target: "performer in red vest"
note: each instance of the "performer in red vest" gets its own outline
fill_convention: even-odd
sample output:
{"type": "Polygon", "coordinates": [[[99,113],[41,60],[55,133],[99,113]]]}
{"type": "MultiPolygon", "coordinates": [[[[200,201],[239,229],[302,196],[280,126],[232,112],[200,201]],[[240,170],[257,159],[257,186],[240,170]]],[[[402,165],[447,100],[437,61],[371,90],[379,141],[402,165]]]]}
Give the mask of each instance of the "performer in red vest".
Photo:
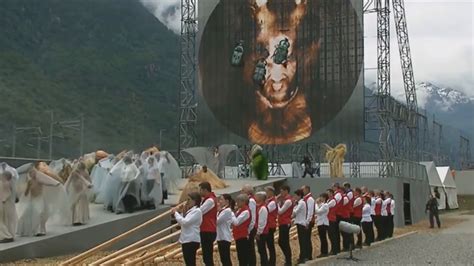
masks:
{"type": "Polygon", "coordinates": [[[255,196],[256,201],[257,205],[256,226],[255,224],[256,232],[256,237],[258,250],[260,257],[260,265],[268,265],[268,256],[266,246],[267,238],[269,230],[268,215],[268,210],[266,206],[266,192],[258,192],[255,196]]]}
{"type": "Polygon", "coordinates": [[[250,250],[248,255],[249,257],[249,263],[251,266],[256,264],[255,240],[256,230],[255,223],[256,225],[256,201],[253,194],[254,194],[254,190],[252,186],[249,184],[245,184],[242,189],[241,192],[247,195],[249,199],[248,206],[250,210],[251,214],[251,222],[249,226],[249,234],[250,250]]]}
{"type": "MultiPolygon", "coordinates": [[[[362,211],[364,204],[363,205],[363,200],[361,194],[362,192],[360,188],[356,188],[354,193],[353,210],[352,219],[352,223],[361,226],[362,215],[362,211]]],[[[356,246],[356,248],[362,248],[362,232],[359,232],[357,241],[356,246]]]]}
{"type": "Polygon", "coordinates": [[[381,241],[383,238],[382,218],[382,208],[383,200],[381,192],[377,189],[375,192],[374,190],[375,198],[374,216],[373,220],[375,227],[377,231],[377,236],[375,240],[376,241],[381,241]]]}
{"type": "Polygon", "coordinates": [[[389,192],[387,192],[387,196],[386,197],[390,199],[389,208],[386,210],[388,211],[389,227],[387,234],[388,239],[389,238],[393,237],[394,225],[395,206],[395,202],[393,198],[393,194],[389,192]]]}
{"type": "Polygon", "coordinates": [[[291,253],[291,249],[289,239],[289,232],[291,225],[291,217],[293,209],[293,202],[291,197],[289,194],[290,189],[288,185],[283,185],[280,189],[280,195],[278,198],[278,212],[279,234],[279,238],[278,243],[285,257],[285,266],[292,266],[291,253]]]}
{"type": "Polygon", "coordinates": [[[274,240],[274,234],[276,230],[277,222],[278,210],[275,196],[274,195],[274,188],[271,186],[266,186],[265,190],[267,197],[267,201],[266,205],[268,210],[268,216],[269,230],[266,243],[269,254],[269,266],[276,266],[276,254],[274,240]]]}
{"type": "Polygon", "coordinates": [[[314,226],[315,219],[314,215],[315,205],[315,201],[310,191],[310,187],[308,185],[304,185],[301,189],[302,189],[304,194],[304,198],[303,199],[306,205],[306,215],[307,229],[308,233],[306,234],[305,235],[305,252],[308,256],[308,260],[312,260],[313,249],[312,248],[312,230],[314,226]]]}
{"type": "MultiPolygon", "coordinates": [[[[340,226],[339,225],[340,221],[350,222],[350,211],[348,207],[349,201],[348,197],[345,195],[344,190],[340,187],[339,183],[335,183],[334,185],[333,183],[333,189],[335,194],[334,197],[336,199],[337,207],[336,211],[337,221],[338,227],[340,226]]],[[[343,243],[343,251],[347,251],[349,250],[350,240],[350,234],[348,234],[344,232],[340,232],[341,237],[342,235],[343,243]]],[[[340,245],[340,238],[338,238],[339,243],[340,245]]],[[[339,228],[338,228],[337,229],[339,233],[339,228]]]]}
{"type": "Polygon", "coordinates": [[[236,243],[237,255],[239,261],[239,265],[249,265],[249,254],[250,250],[249,233],[249,228],[251,221],[251,214],[250,210],[248,206],[248,196],[245,194],[241,194],[236,198],[236,202],[238,209],[232,219],[233,229],[233,237],[236,243]]]}
{"type": "Polygon", "coordinates": [[[297,231],[300,249],[299,258],[297,264],[304,264],[308,259],[307,248],[305,248],[306,242],[306,236],[308,233],[307,229],[308,225],[306,221],[306,205],[303,199],[304,195],[303,190],[299,189],[295,191],[295,206],[291,217],[295,219],[295,223],[297,227],[297,231]]]}
{"type": "Polygon", "coordinates": [[[328,196],[327,205],[329,209],[328,215],[329,225],[328,231],[329,239],[331,243],[331,250],[330,255],[337,255],[340,251],[340,239],[338,227],[337,217],[336,212],[337,214],[337,202],[335,198],[334,197],[334,192],[332,189],[328,189],[327,192],[328,196]]]}
{"type": "Polygon", "coordinates": [[[212,191],[211,186],[209,182],[203,182],[199,184],[200,194],[202,198],[202,202],[200,208],[203,216],[203,220],[200,228],[201,230],[200,234],[201,238],[201,245],[204,263],[206,266],[210,266],[214,265],[213,258],[213,244],[216,238],[216,231],[217,209],[217,200],[215,195],[212,191]]]}

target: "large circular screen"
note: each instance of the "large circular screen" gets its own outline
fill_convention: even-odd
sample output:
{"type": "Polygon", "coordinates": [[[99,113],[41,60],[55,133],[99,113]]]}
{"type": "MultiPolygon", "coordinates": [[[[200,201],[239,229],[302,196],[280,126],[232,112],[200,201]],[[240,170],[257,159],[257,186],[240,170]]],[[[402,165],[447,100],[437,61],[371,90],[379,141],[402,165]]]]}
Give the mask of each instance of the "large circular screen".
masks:
{"type": "Polygon", "coordinates": [[[362,63],[358,54],[362,49],[356,45],[362,33],[356,12],[350,1],[344,0],[317,1],[303,0],[221,0],[212,13],[204,29],[200,45],[199,62],[201,85],[201,93],[214,116],[227,129],[253,143],[264,144],[289,144],[309,138],[333,120],[350,98],[359,79],[362,63]]]}

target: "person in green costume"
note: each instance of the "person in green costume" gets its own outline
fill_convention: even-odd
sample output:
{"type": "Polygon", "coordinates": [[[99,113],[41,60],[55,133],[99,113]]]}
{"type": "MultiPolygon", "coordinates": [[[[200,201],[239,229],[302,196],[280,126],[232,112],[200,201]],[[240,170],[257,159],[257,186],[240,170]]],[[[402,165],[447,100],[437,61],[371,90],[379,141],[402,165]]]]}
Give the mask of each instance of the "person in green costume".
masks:
{"type": "Polygon", "coordinates": [[[267,180],[268,178],[269,173],[268,168],[268,161],[266,157],[262,154],[263,149],[262,147],[256,144],[252,147],[250,155],[252,159],[251,166],[255,177],[259,180],[267,180]]]}

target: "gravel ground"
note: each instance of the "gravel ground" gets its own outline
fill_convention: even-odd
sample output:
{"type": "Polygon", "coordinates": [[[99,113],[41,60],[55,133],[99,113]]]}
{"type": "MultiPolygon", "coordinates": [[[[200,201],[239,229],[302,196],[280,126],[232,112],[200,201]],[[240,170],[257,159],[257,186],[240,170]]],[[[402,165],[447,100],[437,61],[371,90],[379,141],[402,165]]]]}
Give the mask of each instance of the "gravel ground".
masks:
{"type": "MultiPolygon", "coordinates": [[[[385,247],[391,245],[396,247],[399,245],[405,248],[404,254],[410,254],[417,253],[412,250],[423,249],[425,244],[436,242],[437,233],[448,231],[434,229],[428,230],[428,221],[423,222],[410,226],[395,229],[394,236],[401,235],[413,231],[426,232],[427,236],[422,237],[426,242],[423,241],[416,245],[416,249],[409,246],[414,244],[400,245],[400,241],[406,241],[403,239],[397,240],[382,244],[377,247],[375,246],[369,249],[365,249],[360,253],[355,253],[357,258],[364,259],[363,264],[380,264],[385,261],[378,261],[373,259],[373,257],[381,257],[389,259],[388,252],[385,247]],[[366,258],[362,256],[374,256],[366,258]]],[[[66,256],[51,258],[41,258],[18,261],[6,265],[56,265],[72,256],[66,256]]],[[[441,221],[444,228],[451,228],[448,230],[458,230],[463,228],[460,223],[472,216],[449,214],[442,217],[441,221]]],[[[291,242],[294,264],[296,262],[299,250],[297,239],[293,239],[291,242]]],[[[319,242],[316,232],[313,236],[313,257],[319,256],[319,242]]],[[[111,252],[102,252],[83,262],[86,264],[93,262],[104,256],[108,255],[111,252]]],[[[179,266],[183,265],[182,260],[170,260],[159,264],[170,266],[179,266]]],[[[439,248],[437,247],[435,252],[428,252],[428,254],[445,254],[438,251],[445,251],[451,245],[451,241],[439,248]]],[[[277,265],[283,265],[284,261],[280,248],[276,244],[277,258],[277,265]]],[[[330,260],[323,262],[329,264],[347,264],[348,262],[341,260],[330,260]]],[[[399,258],[395,256],[395,260],[391,262],[387,260],[389,264],[407,264],[402,262],[398,263],[399,258]]],[[[231,252],[234,265],[238,265],[238,263],[235,252],[231,252]]],[[[214,253],[215,265],[220,265],[218,253],[214,253]]],[[[465,244],[470,244],[471,250],[473,246],[474,240],[471,234],[471,243],[461,242],[465,244]]],[[[406,238],[408,239],[420,237],[421,233],[406,238]]],[[[198,255],[197,264],[201,265],[202,258],[198,255]]],[[[468,227],[474,225],[474,224],[468,224],[468,227]]],[[[150,250],[154,250],[159,247],[155,247],[150,250]]],[[[403,257],[407,260],[407,255],[403,257]]],[[[421,264],[426,263],[421,260],[421,264]]],[[[449,255],[450,259],[453,256],[449,255]]],[[[415,240],[417,243],[419,240],[415,240]]],[[[258,260],[258,251],[257,258],[258,260]]]]}
{"type": "MultiPolygon", "coordinates": [[[[402,265],[474,265],[474,215],[463,215],[459,214],[451,214],[441,218],[442,225],[443,227],[443,218],[446,222],[452,219],[459,221],[465,220],[455,226],[446,226],[449,228],[439,230],[422,229],[419,233],[385,243],[360,251],[354,253],[354,257],[360,259],[359,265],[377,265],[381,264],[402,265]]],[[[318,265],[349,265],[356,264],[355,262],[339,259],[331,259],[318,263],[318,265]]]]}

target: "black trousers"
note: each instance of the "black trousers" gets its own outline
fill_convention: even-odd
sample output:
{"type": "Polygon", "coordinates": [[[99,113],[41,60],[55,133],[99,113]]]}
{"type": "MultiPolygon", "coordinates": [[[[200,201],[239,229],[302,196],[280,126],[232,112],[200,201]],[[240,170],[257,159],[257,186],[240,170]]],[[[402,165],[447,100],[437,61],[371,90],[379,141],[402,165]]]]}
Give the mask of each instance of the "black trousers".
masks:
{"type": "Polygon", "coordinates": [[[383,239],[382,219],[382,216],[379,215],[375,215],[373,218],[373,222],[375,227],[377,231],[376,241],[379,241],[383,239]]]}
{"type": "Polygon", "coordinates": [[[250,232],[249,237],[249,253],[248,255],[249,257],[248,262],[249,260],[249,265],[254,266],[256,265],[256,259],[255,240],[256,230],[255,228],[250,232]]]}
{"type": "MultiPolygon", "coordinates": [[[[351,239],[353,239],[353,236],[350,234],[344,232],[340,232],[341,237],[342,235],[343,245],[343,249],[345,250],[349,250],[350,248],[351,239]]],[[[339,228],[339,222],[342,221],[351,223],[350,222],[350,217],[349,219],[347,218],[338,217],[338,230],[339,228]]]]}
{"type": "Polygon", "coordinates": [[[260,235],[256,242],[257,242],[257,246],[260,257],[260,265],[263,266],[268,266],[269,264],[268,255],[266,246],[267,238],[268,235],[267,234],[263,234],[261,235],[260,235]]]}
{"type": "Polygon", "coordinates": [[[276,254],[274,240],[274,234],[276,229],[274,228],[270,228],[266,240],[266,245],[268,250],[269,258],[268,263],[269,261],[269,265],[274,266],[276,265],[276,254]]]}
{"type": "Polygon", "coordinates": [[[434,219],[435,217],[438,228],[440,228],[440,224],[441,225],[438,212],[434,212],[430,211],[429,213],[430,227],[433,228],[434,226],[434,219]]]}
{"type": "Polygon", "coordinates": [[[305,168],[304,172],[302,177],[305,178],[308,173],[312,178],[314,178],[314,170],[313,168],[307,169],[309,168],[305,168]]]}
{"type": "MultiPolygon", "coordinates": [[[[361,219],[363,218],[356,217],[352,216],[354,217],[351,217],[351,223],[355,225],[361,226],[361,219]]],[[[358,233],[357,237],[357,241],[356,245],[358,246],[362,246],[362,230],[358,233]]]]}
{"type": "Polygon", "coordinates": [[[220,258],[221,262],[223,266],[232,266],[230,251],[231,242],[225,241],[217,241],[220,258]]]}
{"type": "Polygon", "coordinates": [[[312,260],[313,249],[312,244],[312,230],[314,226],[314,224],[315,223],[311,222],[308,227],[307,231],[308,231],[306,235],[306,242],[305,247],[306,245],[306,250],[307,258],[310,260],[312,260]]]}
{"type": "Polygon", "coordinates": [[[389,223],[388,216],[381,216],[381,226],[382,234],[381,239],[384,240],[387,238],[389,227],[389,223]]]}
{"type": "Polygon", "coordinates": [[[365,244],[368,245],[369,245],[374,242],[374,235],[373,222],[362,222],[362,227],[365,237],[365,244]]]}
{"type": "Polygon", "coordinates": [[[292,257],[289,236],[290,225],[280,225],[279,228],[279,238],[278,243],[284,255],[285,259],[285,263],[291,265],[292,263],[292,257]]]}
{"type": "Polygon", "coordinates": [[[386,236],[386,237],[390,238],[393,237],[394,227],[394,219],[393,215],[388,215],[388,230],[386,236]]]}
{"type": "Polygon", "coordinates": [[[298,224],[297,225],[297,230],[299,246],[300,247],[299,260],[302,261],[308,259],[306,243],[307,242],[306,239],[308,232],[307,228],[305,226],[298,224]]]}
{"type": "Polygon", "coordinates": [[[336,221],[330,221],[329,226],[329,239],[331,243],[331,253],[336,254],[340,252],[340,239],[338,227],[338,222],[336,221]]]}
{"type": "Polygon", "coordinates": [[[216,238],[216,233],[214,232],[201,232],[200,234],[201,240],[202,252],[204,264],[207,266],[212,266],[214,265],[213,256],[213,248],[214,242],[216,238]]]}
{"type": "Polygon", "coordinates": [[[181,245],[182,249],[182,251],[185,263],[186,266],[195,266],[196,264],[196,253],[199,248],[200,244],[201,243],[195,242],[191,242],[187,243],[184,243],[181,245]]]}
{"type": "Polygon", "coordinates": [[[318,231],[320,242],[320,253],[323,255],[327,255],[328,253],[328,242],[327,235],[329,226],[325,225],[322,225],[318,226],[318,231]]]}
{"type": "Polygon", "coordinates": [[[235,241],[236,243],[237,256],[239,261],[239,266],[248,266],[249,264],[248,258],[249,250],[249,242],[248,238],[242,238],[244,239],[239,239],[235,241]]]}

